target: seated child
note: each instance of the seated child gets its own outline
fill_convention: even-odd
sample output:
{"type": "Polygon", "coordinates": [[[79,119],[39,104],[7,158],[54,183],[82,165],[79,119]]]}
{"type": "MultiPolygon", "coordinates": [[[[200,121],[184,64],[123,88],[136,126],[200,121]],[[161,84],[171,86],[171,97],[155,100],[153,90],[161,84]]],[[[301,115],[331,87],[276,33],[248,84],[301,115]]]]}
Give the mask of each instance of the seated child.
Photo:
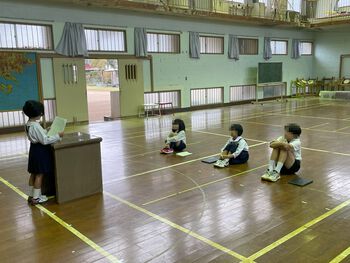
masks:
{"type": "Polygon", "coordinates": [[[172,123],[172,131],[168,136],[165,142],[165,146],[161,151],[161,153],[167,154],[175,152],[179,152],[183,151],[186,147],[186,142],[185,125],[182,119],[175,119],[172,123]]]}
{"type": "Polygon", "coordinates": [[[221,151],[220,159],[213,165],[216,167],[223,168],[233,164],[242,164],[247,162],[249,158],[249,151],[248,153],[249,148],[247,143],[241,136],[243,132],[243,127],[239,124],[232,124],[230,128],[231,133],[231,137],[224,146],[221,151]]]}
{"type": "Polygon", "coordinates": [[[300,169],[301,159],[301,143],[300,139],[301,129],[299,125],[294,123],[284,126],[285,134],[277,139],[271,142],[270,146],[273,150],[270,159],[269,163],[269,167],[266,173],[260,179],[275,182],[280,179],[280,174],[289,175],[296,173],[300,169]]]}

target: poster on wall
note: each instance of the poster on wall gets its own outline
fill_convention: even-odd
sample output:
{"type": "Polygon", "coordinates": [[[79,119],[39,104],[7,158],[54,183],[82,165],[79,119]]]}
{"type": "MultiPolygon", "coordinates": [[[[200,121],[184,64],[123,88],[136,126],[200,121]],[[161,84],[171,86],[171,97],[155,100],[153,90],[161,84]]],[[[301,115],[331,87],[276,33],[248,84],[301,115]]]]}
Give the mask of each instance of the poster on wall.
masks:
{"type": "Polygon", "coordinates": [[[8,111],[21,110],[26,100],[39,100],[39,92],[37,70],[36,53],[7,52],[0,52],[0,111],[8,111]]]}

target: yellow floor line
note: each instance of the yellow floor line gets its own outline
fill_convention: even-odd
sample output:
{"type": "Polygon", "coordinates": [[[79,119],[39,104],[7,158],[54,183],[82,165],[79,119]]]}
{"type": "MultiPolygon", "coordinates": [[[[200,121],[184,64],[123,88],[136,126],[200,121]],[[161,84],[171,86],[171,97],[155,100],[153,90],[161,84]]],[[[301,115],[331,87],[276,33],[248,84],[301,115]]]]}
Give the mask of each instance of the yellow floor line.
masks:
{"type": "Polygon", "coordinates": [[[229,176],[212,181],[206,183],[190,188],[174,193],[157,199],[142,204],[142,206],[144,206],[158,202],[169,198],[174,197],[187,192],[204,187],[229,179],[257,170],[264,167],[269,166],[267,165],[261,165],[261,166],[251,169],[229,176]]]}
{"type": "Polygon", "coordinates": [[[350,247],[345,250],[335,258],[331,261],[329,262],[332,263],[339,263],[345,259],[350,255],[350,247]]]}
{"type": "MultiPolygon", "coordinates": [[[[167,166],[162,167],[155,169],[150,170],[132,175],[121,178],[109,180],[104,184],[108,184],[113,182],[117,182],[140,176],[147,174],[156,172],[171,168],[191,163],[204,159],[216,156],[217,156],[221,153],[216,153],[211,155],[205,156],[187,161],[167,166]]],[[[249,146],[250,148],[265,144],[265,142],[261,142],[263,143],[260,143],[249,146]]]]}
{"type": "Polygon", "coordinates": [[[181,226],[169,220],[151,212],[130,202],[119,197],[108,192],[104,191],[104,194],[126,205],[131,208],[132,208],[149,216],[167,225],[199,240],[214,248],[219,250],[235,258],[243,261],[244,262],[254,262],[251,260],[249,260],[245,257],[227,248],[196,233],[191,230],[181,226]]]}
{"type": "MultiPolygon", "coordinates": [[[[57,216],[53,213],[41,205],[35,205],[35,207],[57,222],[59,224],[72,233],[82,241],[88,245],[97,252],[103,256],[111,262],[116,263],[118,263],[122,261],[120,261],[114,256],[109,253],[101,247],[88,238],[80,232],[64,221],[57,216]]],[[[13,185],[1,177],[0,178],[0,182],[1,182],[19,195],[24,199],[27,200],[28,196],[21,191],[13,185]]]]}
{"type": "Polygon", "coordinates": [[[340,210],[346,207],[350,204],[350,199],[349,199],[329,211],[318,217],[305,224],[297,229],[281,238],[273,243],[257,252],[249,257],[249,259],[254,260],[255,260],[266,254],[277,247],[299,234],[308,229],[314,225],[334,214],[340,210]]]}

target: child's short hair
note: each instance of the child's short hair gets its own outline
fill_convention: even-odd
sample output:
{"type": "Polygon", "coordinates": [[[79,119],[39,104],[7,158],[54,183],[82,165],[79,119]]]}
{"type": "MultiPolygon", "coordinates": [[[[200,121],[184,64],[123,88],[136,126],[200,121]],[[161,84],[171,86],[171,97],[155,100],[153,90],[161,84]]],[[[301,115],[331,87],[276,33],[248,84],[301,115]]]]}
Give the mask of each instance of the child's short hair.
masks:
{"type": "Polygon", "coordinates": [[[26,101],[22,109],[25,115],[29,117],[29,118],[33,118],[44,115],[44,106],[41,102],[33,100],[29,100],[27,101],[26,101]]]}
{"type": "Polygon", "coordinates": [[[243,127],[239,124],[232,124],[230,127],[230,131],[234,130],[237,131],[238,136],[241,136],[243,133],[243,127]]]}
{"type": "Polygon", "coordinates": [[[173,120],[172,124],[179,125],[179,130],[178,130],[179,132],[183,130],[185,130],[185,125],[183,120],[179,119],[174,119],[176,120],[173,120]]]}
{"type": "Polygon", "coordinates": [[[285,131],[292,133],[294,135],[299,137],[300,136],[302,131],[300,126],[299,125],[294,123],[290,123],[290,124],[285,125],[285,131]]]}

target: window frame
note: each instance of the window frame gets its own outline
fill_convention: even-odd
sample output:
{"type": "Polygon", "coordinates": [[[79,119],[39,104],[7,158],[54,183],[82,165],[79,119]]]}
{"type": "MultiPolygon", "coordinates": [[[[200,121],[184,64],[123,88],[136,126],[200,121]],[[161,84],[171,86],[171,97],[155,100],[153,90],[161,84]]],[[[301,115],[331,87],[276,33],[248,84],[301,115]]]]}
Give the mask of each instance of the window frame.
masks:
{"type": "Polygon", "coordinates": [[[204,35],[200,35],[199,38],[215,38],[222,39],[222,52],[220,53],[207,53],[207,49],[204,53],[200,52],[200,54],[207,55],[223,55],[225,52],[224,48],[225,46],[225,37],[223,36],[216,36],[208,35],[202,34],[204,35]]]}
{"type": "Polygon", "coordinates": [[[259,40],[258,38],[248,37],[238,37],[238,41],[239,43],[241,38],[242,39],[255,40],[257,43],[257,48],[256,53],[252,54],[241,53],[240,50],[241,52],[240,47],[240,42],[239,45],[239,55],[241,55],[246,56],[244,55],[251,56],[258,55],[259,53],[259,40]]]}
{"type": "MultiPolygon", "coordinates": [[[[311,43],[311,54],[301,54],[301,53],[300,51],[300,56],[313,56],[314,54],[314,42],[312,41],[300,41],[299,44],[306,43],[311,43]]],[[[300,45],[299,48],[300,50],[300,45]]]]}
{"type": "Polygon", "coordinates": [[[47,52],[54,51],[54,45],[55,47],[53,33],[53,28],[52,24],[42,23],[37,23],[8,21],[4,21],[0,20],[0,24],[5,24],[14,25],[15,27],[15,31],[16,47],[1,47],[0,45],[0,50],[7,51],[11,50],[12,51],[45,51],[47,52]],[[48,36],[47,41],[52,45],[48,48],[24,48],[18,47],[17,34],[16,25],[20,25],[39,26],[44,26],[48,28],[50,33],[50,36],[48,36]]]}
{"type": "Polygon", "coordinates": [[[285,42],[286,44],[286,53],[282,54],[274,54],[272,48],[271,49],[271,54],[274,56],[287,56],[289,52],[289,41],[285,39],[271,39],[271,44],[274,40],[274,42],[285,42]]]}
{"type": "Polygon", "coordinates": [[[126,53],[128,52],[127,39],[127,33],[125,29],[119,29],[115,28],[111,29],[112,28],[95,27],[87,26],[83,26],[84,30],[84,34],[85,32],[85,30],[93,30],[97,31],[97,35],[98,37],[97,41],[99,50],[91,50],[87,49],[88,53],[92,54],[93,53],[126,53]],[[124,36],[124,45],[125,49],[124,51],[108,50],[100,50],[100,44],[99,35],[99,31],[105,31],[118,32],[122,32],[124,36]]]}
{"type": "Polygon", "coordinates": [[[158,51],[148,51],[148,42],[147,45],[147,53],[154,54],[180,54],[181,52],[181,34],[179,33],[173,33],[163,32],[147,31],[146,35],[147,34],[153,34],[157,35],[157,45],[158,51]],[[160,52],[159,49],[159,40],[158,36],[160,35],[169,35],[173,36],[174,35],[178,37],[178,48],[179,46],[178,52],[160,52]]]}

